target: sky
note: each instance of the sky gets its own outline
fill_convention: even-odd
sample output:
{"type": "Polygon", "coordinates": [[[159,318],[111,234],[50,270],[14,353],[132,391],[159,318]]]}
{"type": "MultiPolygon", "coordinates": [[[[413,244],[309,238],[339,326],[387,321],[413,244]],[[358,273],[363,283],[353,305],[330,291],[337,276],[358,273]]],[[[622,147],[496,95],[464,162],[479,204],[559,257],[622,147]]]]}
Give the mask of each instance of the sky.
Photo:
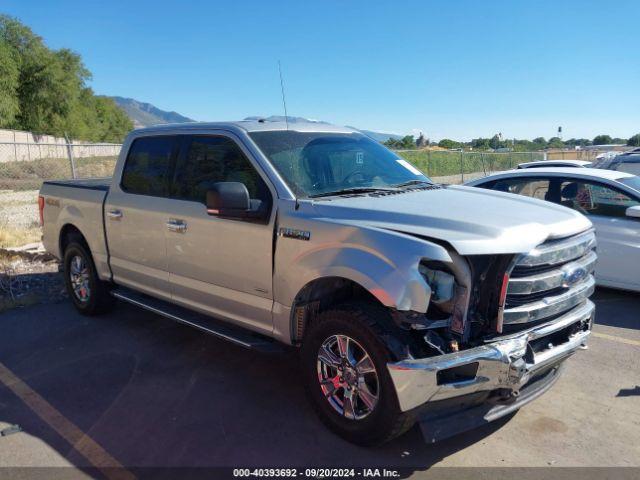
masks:
{"type": "Polygon", "coordinates": [[[626,138],[640,131],[640,1],[591,1],[454,1],[299,0],[295,1],[175,1],[155,0],[67,1],[1,0],[0,11],[18,18],[41,36],[50,48],[69,48],[79,53],[93,75],[90,85],[97,94],[131,97],[198,120],[236,120],[252,115],[283,115],[278,65],[281,61],[288,114],[366,129],[403,134],[423,133],[432,140],[447,138],[466,140],[502,133],[505,138],[553,137],[562,125],[564,138],[591,138],[602,133],[626,138]]]}

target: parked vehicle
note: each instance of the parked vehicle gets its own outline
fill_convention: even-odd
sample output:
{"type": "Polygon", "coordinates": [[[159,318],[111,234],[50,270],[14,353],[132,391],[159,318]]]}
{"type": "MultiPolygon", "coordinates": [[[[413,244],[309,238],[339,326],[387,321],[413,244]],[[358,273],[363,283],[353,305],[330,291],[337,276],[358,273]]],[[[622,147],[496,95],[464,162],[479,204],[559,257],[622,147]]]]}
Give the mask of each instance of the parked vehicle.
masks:
{"type": "Polygon", "coordinates": [[[521,170],[509,171],[468,182],[467,185],[523,195],[556,203],[570,208],[587,216],[595,226],[598,248],[598,263],[596,271],[596,280],[598,285],[636,291],[640,291],[640,210],[640,178],[624,172],[584,168],[541,168],[533,171],[521,170]]]}
{"type": "Polygon", "coordinates": [[[598,168],[618,171],[640,176],[640,147],[599,161],[593,166],[598,168]]]}
{"type": "Polygon", "coordinates": [[[375,141],[351,129],[297,122],[293,130],[283,123],[250,122],[166,125],[134,131],[125,141],[112,179],[44,182],[40,195],[45,247],[63,262],[68,292],[78,311],[89,316],[109,309],[117,298],[246,347],[271,351],[283,344],[300,348],[301,374],[311,402],[326,425],[349,441],[375,445],[397,436],[418,421],[430,443],[507,415],[546,391],[557,379],[565,359],[584,344],[590,333],[595,306],[587,299],[593,291],[594,237],[590,221],[574,211],[542,202],[467,187],[435,185],[416,168],[375,141]]]}
{"type": "Polygon", "coordinates": [[[535,168],[560,167],[571,167],[586,168],[591,166],[593,162],[578,160],[544,160],[540,161],[537,161],[522,163],[517,166],[518,169],[535,168]]]}

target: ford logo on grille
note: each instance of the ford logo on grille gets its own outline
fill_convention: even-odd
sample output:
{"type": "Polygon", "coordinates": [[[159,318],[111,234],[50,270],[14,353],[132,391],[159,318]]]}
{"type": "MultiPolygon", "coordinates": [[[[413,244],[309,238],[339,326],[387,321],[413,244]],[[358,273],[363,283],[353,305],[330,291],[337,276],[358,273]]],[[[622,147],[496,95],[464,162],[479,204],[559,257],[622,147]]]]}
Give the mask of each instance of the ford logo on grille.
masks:
{"type": "Polygon", "coordinates": [[[582,280],[587,277],[588,273],[584,267],[578,267],[571,270],[567,270],[563,272],[563,282],[565,286],[569,287],[574,285],[582,280]]]}

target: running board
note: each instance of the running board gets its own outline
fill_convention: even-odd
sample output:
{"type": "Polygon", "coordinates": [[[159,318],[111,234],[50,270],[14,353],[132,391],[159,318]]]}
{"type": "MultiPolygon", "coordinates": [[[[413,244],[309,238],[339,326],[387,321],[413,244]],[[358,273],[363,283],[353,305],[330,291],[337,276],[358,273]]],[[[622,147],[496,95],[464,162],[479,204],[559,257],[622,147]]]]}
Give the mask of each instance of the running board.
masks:
{"type": "Polygon", "coordinates": [[[160,315],[180,323],[193,327],[227,341],[246,348],[269,353],[279,353],[284,351],[284,346],[270,338],[230,324],[182,307],[123,287],[120,287],[110,293],[118,299],[160,315]]]}

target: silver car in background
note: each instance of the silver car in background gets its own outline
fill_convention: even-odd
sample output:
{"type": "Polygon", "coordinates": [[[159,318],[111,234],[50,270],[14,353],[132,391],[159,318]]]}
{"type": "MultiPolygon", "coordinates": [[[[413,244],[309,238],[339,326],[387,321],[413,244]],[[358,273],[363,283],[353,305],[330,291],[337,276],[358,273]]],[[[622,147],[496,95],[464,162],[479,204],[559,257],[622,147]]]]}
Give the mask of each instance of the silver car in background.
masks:
{"type": "Polygon", "coordinates": [[[587,216],[595,226],[598,248],[598,262],[596,270],[597,285],[635,291],[640,291],[640,207],[640,177],[620,171],[585,168],[548,168],[522,169],[504,172],[468,182],[467,185],[517,194],[548,201],[568,207],[587,216]]]}

